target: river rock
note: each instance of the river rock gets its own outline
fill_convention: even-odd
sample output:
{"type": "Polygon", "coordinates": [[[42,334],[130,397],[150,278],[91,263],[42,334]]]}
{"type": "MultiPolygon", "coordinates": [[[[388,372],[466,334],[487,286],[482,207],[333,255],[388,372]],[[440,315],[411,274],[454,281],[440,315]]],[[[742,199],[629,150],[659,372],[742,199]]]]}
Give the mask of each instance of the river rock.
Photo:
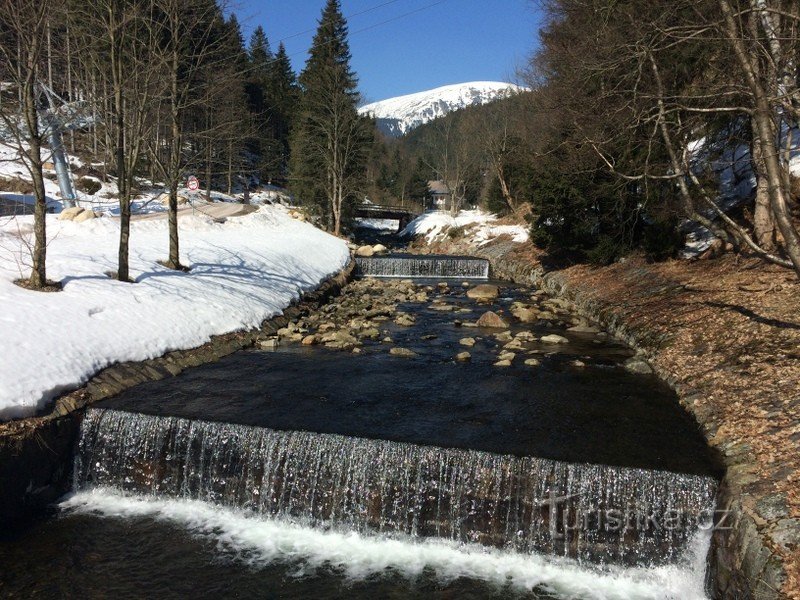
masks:
{"type": "Polygon", "coordinates": [[[582,325],[576,325],[567,329],[567,331],[579,333],[589,333],[596,334],[600,332],[598,328],[592,326],[582,325]]]}
{"type": "Polygon", "coordinates": [[[555,334],[551,334],[540,337],[540,341],[543,343],[554,344],[564,344],[569,342],[568,338],[555,334]]]}
{"type": "Polygon", "coordinates": [[[571,366],[578,368],[582,368],[586,366],[586,364],[582,361],[578,359],[571,361],[571,366]]]}
{"type": "Polygon", "coordinates": [[[465,352],[458,353],[455,358],[458,361],[463,362],[470,361],[471,359],[471,355],[470,353],[465,351],[465,352]]]}
{"type": "Polygon", "coordinates": [[[466,337],[459,340],[459,344],[465,346],[470,347],[474,346],[476,342],[475,338],[471,337],[466,337]]]}
{"type": "Polygon", "coordinates": [[[356,256],[363,257],[370,257],[374,255],[374,251],[372,246],[364,245],[366,246],[361,246],[355,251],[356,256]]]}
{"type": "Polygon", "coordinates": [[[537,366],[540,366],[541,362],[537,359],[535,358],[529,358],[524,361],[524,365],[533,367],[537,366]]]}
{"type": "Polygon", "coordinates": [[[478,319],[477,324],[479,327],[492,328],[500,328],[504,329],[509,327],[508,323],[496,313],[492,311],[487,311],[478,319]]]}
{"type": "Polygon", "coordinates": [[[465,289],[470,288],[471,284],[469,282],[465,281],[460,285],[465,289]]]}
{"type": "Polygon", "coordinates": [[[624,362],[624,368],[631,372],[639,374],[651,374],[653,371],[651,367],[642,359],[637,357],[633,357],[624,362]]]}
{"type": "Polygon", "coordinates": [[[515,353],[506,351],[499,354],[498,358],[501,360],[505,360],[512,361],[516,358],[516,354],[515,353]]]}
{"type": "Polygon", "coordinates": [[[394,321],[397,325],[401,326],[406,327],[412,326],[416,320],[414,316],[406,313],[399,313],[396,317],[394,321]]]}
{"type": "Polygon", "coordinates": [[[514,339],[506,344],[502,347],[506,350],[522,350],[523,346],[521,341],[517,339],[514,339]]]}
{"type": "Polygon", "coordinates": [[[387,252],[387,247],[381,244],[377,244],[373,246],[372,247],[373,253],[376,254],[382,254],[387,252]]]}
{"type": "Polygon", "coordinates": [[[512,309],[512,314],[519,320],[523,323],[533,323],[537,321],[539,317],[539,313],[535,309],[529,308],[522,307],[515,309],[517,310],[512,309]]]}
{"type": "Polygon", "coordinates": [[[269,338],[271,339],[262,340],[259,344],[262,349],[276,349],[279,345],[279,340],[276,338],[269,338]]]}
{"type": "Polygon", "coordinates": [[[532,332],[528,331],[522,331],[517,333],[514,337],[520,340],[529,341],[536,341],[536,336],[532,332]]]}
{"type": "Polygon", "coordinates": [[[394,347],[389,350],[390,355],[409,358],[416,357],[417,355],[416,353],[409,349],[401,347],[394,347]]]}
{"type": "Polygon", "coordinates": [[[489,284],[480,284],[466,291],[467,297],[477,300],[491,300],[496,299],[499,295],[499,290],[497,286],[489,284]]]}
{"type": "Polygon", "coordinates": [[[495,334],[494,333],[494,338],[499,342],[508,342],[512,340],[513,338],[510,332],[511,331],[503,331],[503,332],[495,334]]]}
{"type": "Polygon", "coordinates": [[[499,360],[493,364],[495,365],[493,366],[500,367],[510,367],[512,363],[511,362],[510,360],[499,360]]]}
{"type": "Polygon", "coordinates": [[[306,336],[302,338],[301,344],[307,346],[314,345],[318,343],[318,337],[315,335],[311,334],[306,336]]]}

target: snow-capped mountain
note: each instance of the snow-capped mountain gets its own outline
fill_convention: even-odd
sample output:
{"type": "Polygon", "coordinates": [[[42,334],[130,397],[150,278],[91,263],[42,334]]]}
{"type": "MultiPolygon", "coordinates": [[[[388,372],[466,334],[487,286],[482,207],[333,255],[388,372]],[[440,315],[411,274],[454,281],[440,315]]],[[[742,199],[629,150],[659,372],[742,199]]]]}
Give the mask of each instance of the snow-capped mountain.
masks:
{"type": "Polygon", "coordinates": [[[460,84],[450,85],[412,94],[392,98],[365,105],[358,110],[362,114],[368,114],[376,118],[379,129],[390,136],[399,137],[419,126],[453,111],[470,106],[485,104],[526,89],[513,84],[500,82],[469,82],[460,84]]]}

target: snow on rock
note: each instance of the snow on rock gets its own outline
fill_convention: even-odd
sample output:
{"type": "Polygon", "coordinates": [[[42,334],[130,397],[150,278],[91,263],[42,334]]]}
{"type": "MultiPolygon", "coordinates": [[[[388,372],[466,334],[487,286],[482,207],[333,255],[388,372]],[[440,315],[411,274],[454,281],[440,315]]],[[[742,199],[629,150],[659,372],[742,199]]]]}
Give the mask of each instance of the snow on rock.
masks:
{"type": "Polygon", "coordinates": [[[528,231],[523,225],[492,225],[497,219],[496,215],[479,210],[460,211],[456,217],[444,212],[433,211],[425,213],[412,221],[399,235],[403,237],[417,237],[424,236],[428,244],[443,240],[450,230],[456,228],[463,228],[465,237],[469,237],[475,245],[482,246],[502,235],[510,235],[515,243],[525,243],[529,238],[528,231]]]}
{"type": "Polygon", "coordinates": [[[453,111],[470,106],[485,104],[527,89],[510,83],[480,81],[444,86],[430,90],[388,99],[366,105],[360,108],[358,112],[374,117],[377,121],[379,129],[390,136],[399,137],[419,126],[453,111]]]}
{"type": "Polygon", "coordinates": [[[168,256],[167,220],[159,218],[132,222],[130,265],[135,284],[121,283],[103,274],[115,270],[119,227],[117,219],[101,218],[78,224],[48,215],[48,278],[63,281],[63,292],[45,293],[28,291],[11,283],[30,270],[17,264],[26,260],[23,240],[32,231],[32,217],[0,218],[0,336],[3,358],[0,362],[0,420],[30,416],[59,394],[85,383],[92,374],[116,362],[148,360],[171,350],[196,347],[208,341],[211,336],[258,326],[263,320],[281,312],[294,299],[344,267],[350,258],[346,243],[307,224],[290,218],[283,207],[263,206],[255,213],[218,223],[202,215],[181,217],[181,261],[193,268],[187,274],[163,268],[157,261],[168,256]]]}

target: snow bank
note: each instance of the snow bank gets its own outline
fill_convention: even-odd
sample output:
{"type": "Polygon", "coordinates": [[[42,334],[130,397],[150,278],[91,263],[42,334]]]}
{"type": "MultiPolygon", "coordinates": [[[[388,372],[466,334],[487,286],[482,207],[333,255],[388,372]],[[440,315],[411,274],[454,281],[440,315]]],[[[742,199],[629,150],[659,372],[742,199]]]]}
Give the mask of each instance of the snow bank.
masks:
{"type": "Polygon", "coordinates": [[[464,235],[471,238],[476,245],[481,246],[502,235],[510,235],[515,242],[520,243],[526,242],[529,237],[527,229],[521,225],[491,225],[497,219],[496,215],[479,210],[460,211],[457,216],[453,217],[447,213],[435,211],[425,213],[413,221],[400,233],[400,237],[413,237],[424,236],[428,243],[443,240],[449,229],[459,227],[464,229],[464,235]]]}
{"type": "Polygon", "coordinates": [[[30,271],[23,263],[30,262],[23,245],[32,230],[32,217],[0,218],[0,336],[3,359],[0,363],[0,420],[32,415],[59,394],[85,383],[92,374],[116,362],[146,360],[171,350],[197,347],[215,335],[254,327],[282,310],[294,299],[346,265],[350,257],[345,242],[289,217],[283,207],[263,206],[255,213],[220,224],[205,216],[181,217],[181,261],[193,268],[188,274],[169,270],[156,263],[168,256],[168,232],[165,218],[132,222],[130,265],[135,284],[120,283],[103,274],[116,269],[119,221],[107,217],[80,223],[59,220],[48,214],[48,276],[65,284],[62,293],[29,292],[13,284],[13,280],[30,271]]]}

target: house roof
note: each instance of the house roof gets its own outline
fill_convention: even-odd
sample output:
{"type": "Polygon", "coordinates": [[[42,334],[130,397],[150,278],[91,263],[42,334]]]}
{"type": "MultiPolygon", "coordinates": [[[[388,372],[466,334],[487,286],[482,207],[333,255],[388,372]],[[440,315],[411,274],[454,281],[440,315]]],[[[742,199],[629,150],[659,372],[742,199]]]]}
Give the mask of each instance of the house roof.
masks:
{"type": "Polygon", "coordinates": [[[449,195],[450,191],[449,188],[445,182],[440,180],[432,180],[428,182],[428,188],[431,194],[438,195],[449,195]]]}

